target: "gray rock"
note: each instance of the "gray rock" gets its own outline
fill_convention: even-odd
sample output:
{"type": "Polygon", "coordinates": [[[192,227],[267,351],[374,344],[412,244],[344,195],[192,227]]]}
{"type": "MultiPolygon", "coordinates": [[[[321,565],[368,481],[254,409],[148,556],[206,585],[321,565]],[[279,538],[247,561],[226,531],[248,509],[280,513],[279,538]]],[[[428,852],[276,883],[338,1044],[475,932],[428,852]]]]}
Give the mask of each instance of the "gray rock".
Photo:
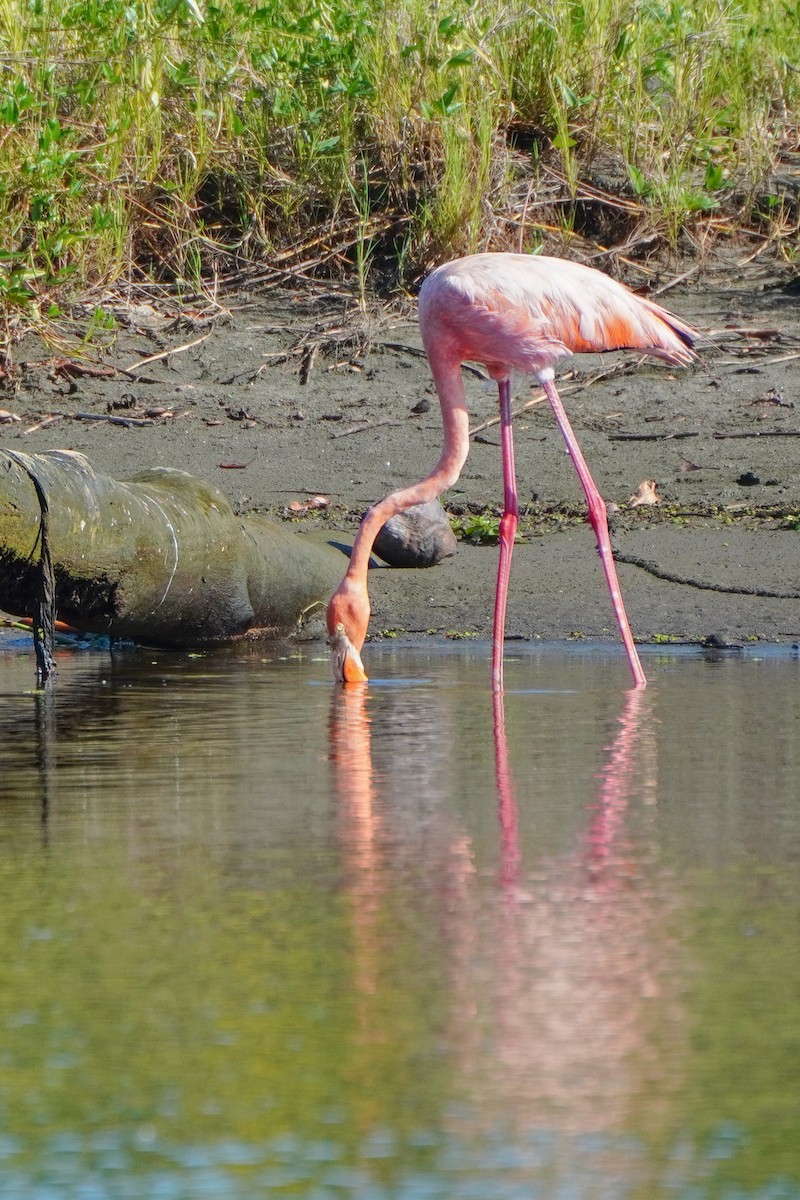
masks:
{"type": "Polygon", "coordinates": [[[374,552],[391,566],[406,567],[429,567],[456,553],[457,541],[441,503],[437,499],[427,503],[414,506],[392,517],[381,529],[374,543],[374,552]]]}

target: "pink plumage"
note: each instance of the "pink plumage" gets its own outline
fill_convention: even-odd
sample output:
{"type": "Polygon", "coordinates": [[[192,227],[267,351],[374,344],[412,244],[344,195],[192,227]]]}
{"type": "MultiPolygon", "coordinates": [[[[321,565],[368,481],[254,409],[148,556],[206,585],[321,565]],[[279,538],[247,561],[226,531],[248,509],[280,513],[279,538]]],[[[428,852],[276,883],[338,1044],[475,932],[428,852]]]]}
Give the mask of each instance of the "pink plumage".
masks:
{"type": "Polygon", "coordinates": [[[483,362],[496,378],[511,369],[533,374],[574,353],[637,348],[676,365],[687,365],[696,357],[691,348],[696,335],[690,327],[659,306],[632,293],[629,289],[601,272],[570,261],[541,256],[487,253],[457,260],[438,267],[423,283],[419,298],[420,323],[427,352],[438,357],[458,357],[483,362]]]}
{"type": "Polygon", "coordinates": [[[495,691],[502,689],[502,660],[505,616],[511,556],[518,518],[512,431],[509,376],[514,370],[534,374],[543,386],[587,497],[588,511],[635,685],[641,688],[646,682],[621,596],[608,530],[606,509],[570,425],[554,383],[554,367],[571,353],[635,349],[682,367],[694,362],[695,330],[674,315],[592,268],[560,259],[512,254],[480,254],[456,260],[439,267],[423,283],[419,300],[421,332],[441,406],[444,436],[441,455],[435,469],[421,482],[394,493],[372,506],[360,525],[346,575],[327,608],[335,677],[344,683],[367,680],[360,657],[370,615],[367,581],[368,559],[375,537],[385,521],[403,509],[435,498],[457,481],[469,449],[468,421],[461,366],[466,359],[484,364],[499,388],[505,509],[500,525],[500,559],[495,601],[492,680],[495,691]]]}

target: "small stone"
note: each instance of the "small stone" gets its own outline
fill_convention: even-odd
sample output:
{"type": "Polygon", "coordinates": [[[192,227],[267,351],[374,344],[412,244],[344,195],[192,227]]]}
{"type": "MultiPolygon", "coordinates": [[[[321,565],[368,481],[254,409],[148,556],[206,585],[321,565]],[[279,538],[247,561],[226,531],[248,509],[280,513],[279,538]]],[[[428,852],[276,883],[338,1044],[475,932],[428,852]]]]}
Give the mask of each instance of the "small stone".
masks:
{"type": "Polygon", "coordinates": [[[444,558],[454,555],[457,549],[457,541],[441,503],[437,499],[424,504],[413,506],[389,519],[380,530],[374,544],[374,552],[391,566],[420,568],[434,566],[444,558]]]}
{"type": "Polygon", "coordinates": [[[741,643],[735,640],[732,636],[727,634],[723,631],[718,631],[707,635],[702,642],[703,646],[710,649],[729,650],[741,650],[741,643]]]}

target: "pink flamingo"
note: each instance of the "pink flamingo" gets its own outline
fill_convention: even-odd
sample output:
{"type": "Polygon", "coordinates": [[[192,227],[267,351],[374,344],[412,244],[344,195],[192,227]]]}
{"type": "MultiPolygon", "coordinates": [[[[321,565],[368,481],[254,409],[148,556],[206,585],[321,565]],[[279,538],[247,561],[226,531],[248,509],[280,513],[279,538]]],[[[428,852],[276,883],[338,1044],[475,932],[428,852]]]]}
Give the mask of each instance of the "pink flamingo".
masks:
{"type": "Polygon", "coordinates": [[[358,531],[345,577],[329,603],[327,617],[335,677],[342,682],[361,682],[367,679],[360,656],[370,617],[367,576],[370,553],[377,533],[388,519],[405,508],[431,500],[456,483],[469,450],[468,417],[460,365],[467,360],[481,362],[498,385],[504,482],[504,512],[500,524],[500,553],[494,612],[492,682],[494,690],[502,689],[504,627],[511,557],[518,519],[511,413],[510,375],[513,370],[534,374],[547,395],[588,501],[588,513],[596,538],[616,617],[636,687],[647,685],[624,607],[610,544],[605,504],[593,480],[554,384],[554,365],[575,352],[600,352],[626,348],[643,351],[674,365],[686,366],[697,358],[692,349],[697,333],[680,319],[597,270],[565,260],[508,253],[487,253],[467,257],[439,266],[425,281],[418,296],[422,337],[441,406],[444,434],[443,450],[435,469],[421,482],[391,494],[369,508],[358,531]]]}

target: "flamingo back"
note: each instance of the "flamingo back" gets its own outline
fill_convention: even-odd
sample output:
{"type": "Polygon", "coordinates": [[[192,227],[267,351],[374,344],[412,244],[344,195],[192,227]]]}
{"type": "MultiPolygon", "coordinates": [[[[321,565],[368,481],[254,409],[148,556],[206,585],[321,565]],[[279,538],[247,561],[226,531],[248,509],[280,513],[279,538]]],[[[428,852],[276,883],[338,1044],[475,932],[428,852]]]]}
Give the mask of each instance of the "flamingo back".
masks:
{"type": "Polygon", "coordinates": [[[687,365],[697,358],[692,348],[697,335],[693,329],[671,313],[593,268],[556,258],[490,252],[463,258],[440,266],[425,280],[419,296],[420,320],[424,343],[431,362],[451,365],[468,359],[484,363],[494,379],[504,377],[512,370],[537,373],[573,353],[637,349],[676,365],[687,365]]]}

